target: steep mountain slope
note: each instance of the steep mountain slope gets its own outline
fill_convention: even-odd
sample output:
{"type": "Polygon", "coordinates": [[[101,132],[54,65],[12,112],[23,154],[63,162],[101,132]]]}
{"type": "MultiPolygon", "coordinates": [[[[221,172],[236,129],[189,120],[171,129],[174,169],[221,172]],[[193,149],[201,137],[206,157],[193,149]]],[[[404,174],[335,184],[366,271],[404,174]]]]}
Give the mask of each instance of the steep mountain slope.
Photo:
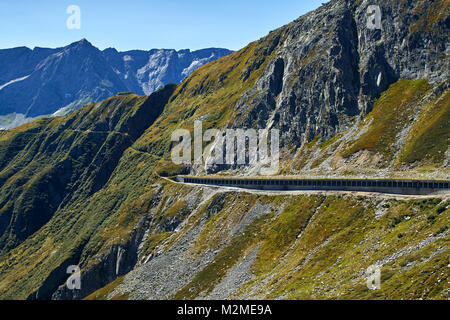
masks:
{"type": "Polygon", "coordinates": [[[17,47],[19,48],[4,49],[0,50],[0,80],[1,86],[11,81],[30,75],[38,64],[40,62],[52,54],[60,50],[60,49],[41,48],[37,47],[32,50],[25,47],[17,47]]]}
{"type": "Polygon", "coordinates": [[[66,47],[57,49],[48,49],[36,48],[32,50],[25,48],[20,48],[0,50],[0,70],[2,74],[0,81],[0,113],[2,117],[0,126],[6,127],[17,126],[18,121],[14,121],[18,114],[28,118],[44,115],[50,115],[60,110],[58,114],[63,114],[89,103],[99,101],[118,93],[128,91],[140,94],[150,94],[169,83],[179,83],[199,66],[228,54],[231,51],[224,49],[206,49],[193,52],[186,50],[179,51],[169,50],[134,51],[119,53],[114,49],[100,50],[84,39],[66,47]]]}
{"type": "Polygon", "coordinates": [[[174,89],[172,84],[148,97],[130,95],[116,96],[91,106],[84,107],[64,118],[47,118],[1,134],[1,166],[0,183],[2,190],[0,201],[2,209],[0,213],[1,225],[0,250],[4,251],[13,247],[41,228],[52,216],[59,206],[73,202],[77,202],[77,198],[86,198],[99,190],[108,180],[123,153],[159,115],[174,89]]]}
{"type": "MultiPolygon", "coordinates": [[[[162,213],[168,219],[175,207],[180,207],[176,200],[181,192],[188,200],[182,208],[193,213],[175,231],[168,234],[154,229],[143,244],[140,254],[140,265],[128,274],[89,296],[88,299],[307,299],[415,299],[419,298],[448,299],[448,232],[449,202],[441,199],[402,200],[377,197],[306,195],[272,196],[201,189],[177,188],[165,208],[159,207],[155,212],[155,217],[162,213]],[[374,264],[381,267],[382,290],[368,290],[366,283],[366,269],[374,264]]],[[[66,290],[63,286],[53,298],[67,298],[66,290]]]]}
{"type": "MultiPolygon", "coordinates": [[[[445,35],[449,35],[448,19],[450,7],[446,2],[419,2],[397,1],[383,5],[385,31],[367,30],[366,2],[354,4],[344,1],[333,1],[274,32],[225,59],[215,62],[185,80],[168,109],[167,118],[160,118],[160,127],[153,127],[144,139],[143,151],[169,139],[173,122],[178,122],[177,128],[192,129],[194,119],[202,119],[204,128],[276,128],[280,130],[281,164],[283,174],[321,175],[366,174],[386,176],[419,176],[422,169],[431,177],[447,178],[449,174],[448,160],[449,104],[448,96],[449,56],[444,53],[449,44],[445,35]],[[421,162],[403,155],[413,152],[409,144],[415,131],[428,119],[430,110],[443,116],[436,117],[437,130],[429,131],[429,138],[438,141],[434,150],[421,150],[421,162]],[[379,128],[364,135],[378,141],[381,133],[384,142],[379,143],[377,148],[354,144],[352,149],[348,145],[360,137],[372,121],[379,128]],[[425,17],[413,14],[422,8],[426,18],[433,11],[440,19],[435,20],[431,30],[416,28],[425,17]],[[388,117],[395,118],[398,123],[385,124],[388,117]],[[441,157],[426,155],[427,151],[441,153],[441,157]],[[421,45],[432,42],[434,46],[425,48],[421,45]],[[381,96],[384,91],[387,98],[385,102],[381,96]],[[398,33],[407,35],[403,38],[398,37],[398,33]],[[401,62],[406,56],[409,63],[401,62]],[[370,120],[378,113],[378,119],[370,120]],[[184,115],[180,123],[179,114],[184,115]],[[411,167],[416,168],[405,173],[411,167]]],[[[238,167],[222,166],[192,167],[194,173],[212,173],[238,167]]],[[[243,165],[240,172],[253,173],[253,167],[243,165]]],[[[170,154],[166,148],[164,155],[169,160],[170,154]]]]}
{"type": "Polygon", "coordinates": [[[282,173],[302,175],[356,175],[449,177],[448,64],[449,1],[392,1],[379,3],[383,13],[383,30],[366,30],[368,1],[334,0],[242,49],[196,70],[178,86],[161,90],[160,115],[153,117],[117,152],[99,152],[86,140],[75,140],[71,135],[71,120],[86,113],[94,115],[86,128],[97,128],[97,121],[110,130],[122,126],[106,125],[101,116],[111,103],[119,119],[128,119],[128,110],[145,104],[146,98],[123,95],[83,108],[69,116],[41,120],[2,134],[0,148],[0,213],[3,251],[0,257],[0,298],[56,299],[221,298],[358,298],[448,298],[448,252],[450,201],[448,195],[421,197],[399,197],[364,194],[297,194],[249,193],[178,184],[162,178],[184,172],[195,174],[214,172],[225,174],[249,174],[251,169],[244,167],[187,167],[173,165],[170,159],[172,131],[178,128],[193,130],[193,120],[202,119],[204,128],[279,128],[282,135],[282,173]],[[69,187],[67,200],[51,204],[40,199],[50,199],[55,191],[48,189],[28,190],[36,185],[53,186],[42,167],[64,157],[71,148],[75,148],[74,159],[80,158],[79,173],[54,187],[59,190],[69,187]],[[73,292],[64,286],[67,265],[80,265],[82,288],[73,292]],[[365,270],[372,265],[380,266],[382,275],[382,290],[371,291],[366,287],[365,270]],[[33,229],[16,223],[25,211],[31,216],[42,210],[49,212],[33,229]],[[112,154],[117,154],[107,174],[101,174],[102,167],[90,166],[92,158],[109,162],[112,154]]]}

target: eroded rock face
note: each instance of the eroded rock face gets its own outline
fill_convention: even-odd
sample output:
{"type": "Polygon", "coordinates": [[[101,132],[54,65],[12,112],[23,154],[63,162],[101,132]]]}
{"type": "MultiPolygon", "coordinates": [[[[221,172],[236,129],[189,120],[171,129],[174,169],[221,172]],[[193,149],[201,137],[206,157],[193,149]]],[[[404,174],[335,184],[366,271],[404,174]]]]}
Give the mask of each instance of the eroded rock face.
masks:
{"type": "Polygon", "coordinates": [[[392,84],[400,78],[413,79],[426,79],[433,85],[448,78],[448,57],[443,53],[448,51],[449,9],[443,1],[380,1],[376,3],[372,1],[347,1],[341,0],[330,2],[284,27],[274,31],[278,38],[275,56],[254,87],[243,96],[235,108],[243,113],[233,125],[251,127],[256,123],[258,127],[278,127],[282,134],[282,140],[297,147],[319,135],[323,140],[327,140],[371,111],[375,99],[392,84]],[[367,24],[368,19],[367,8],[372,4],[378,4],[381,9],[381,29],[368,29],[367,24]],[[434,12],[437,18],[432,19],[421,12],[434,12]]]}

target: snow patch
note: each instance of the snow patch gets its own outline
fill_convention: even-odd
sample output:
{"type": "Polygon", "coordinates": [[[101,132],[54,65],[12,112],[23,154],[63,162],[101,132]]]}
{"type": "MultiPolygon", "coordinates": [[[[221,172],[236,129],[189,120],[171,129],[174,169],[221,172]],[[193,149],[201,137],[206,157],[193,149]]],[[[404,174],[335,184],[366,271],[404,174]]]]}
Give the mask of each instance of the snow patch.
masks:
{"type": "Polygon", "coordinates": [[[0,86],[0,90],[1,90],[6,87],[14,83],[22,81],[28,78],[31,75],[28,75],[26,76],[12,80],[0,86]]]}
{"type": "Polygon", "coordinates": [[[133,61],[133,58],[129,55],[125,55],[123,58],[123,60],[124,62],[133,61]]]}

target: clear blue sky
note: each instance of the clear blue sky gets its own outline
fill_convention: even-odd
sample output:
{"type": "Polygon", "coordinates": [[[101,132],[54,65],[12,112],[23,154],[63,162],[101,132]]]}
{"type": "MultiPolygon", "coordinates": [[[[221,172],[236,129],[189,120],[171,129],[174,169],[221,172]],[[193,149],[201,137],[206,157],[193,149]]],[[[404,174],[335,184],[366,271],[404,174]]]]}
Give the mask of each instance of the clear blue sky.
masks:
{"type": "Polygon", "coordinates": [[[179,49],[197,49],[209,47],[221,47],[236,50],[265,35],[270,31],[290,22],[305,13],[318,7],[327,0],[195,0],[130,0],[124,1],[110,0],[0,0],[0,48],[8,48],[20,46],[60,47],[81,39],[85,38],[99,48],[114,47],[121,51],[133,49],[170,48],[179,49]],[[78,5],[81,10],[81,30],[69,30],[66,26],[66,21],[69,16],[66,12],[68,5],[78,5]]]}

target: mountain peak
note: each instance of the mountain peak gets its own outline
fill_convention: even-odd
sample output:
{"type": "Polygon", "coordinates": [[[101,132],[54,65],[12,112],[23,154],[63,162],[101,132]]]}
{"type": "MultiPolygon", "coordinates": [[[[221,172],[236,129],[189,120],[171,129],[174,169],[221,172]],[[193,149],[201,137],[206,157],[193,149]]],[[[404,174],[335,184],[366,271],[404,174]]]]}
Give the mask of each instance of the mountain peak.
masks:
{"type": "MultiPolygon", "coordinates": [[[[53,114],[60,110],[72,110],[91,101],[96,102],[111,96],[117,93],[130,91],[139,94],[149,94],[169,83],[180,83],[190,72],[204,64],[224,55],[229,51],[209,53],[207,57],[190,54],[180,57],[175,54],[173,49],[160,52],[156,50],[144,51],[136,50],[120,52],[113,48],[109,48],[102,51],[88,41],[84,38],[66,46],[56,49],[36,48],[32,51],[25,47],[14,49],[0,50],[4,67],[0,73],[0,86],[12,82],[7,86],[2,87],[0,101],[0,115],[19,113],[25,114],[32,117],[47,114],[53,114]],[[44,82],[47,87],[41,91],[44,82]],[[53,95],[56,90],[61,95],[53,95]],[[73,81],[66,81],[69,77],[73,81]]],[[[0,127],[10,127],[2,117],[0,121],[0,127]]]]}
{"type": "Polygon", "coordinates": [[[80,40],[72,43],[67,47],[94,47],[87,39],[83,38],[80,40]]]}
{"type": "Polygon", "coordinates": [[[85,44],[91,44],[86,38],[82,38],[82,39],[78,41],[78,43],[85,44]]]}

